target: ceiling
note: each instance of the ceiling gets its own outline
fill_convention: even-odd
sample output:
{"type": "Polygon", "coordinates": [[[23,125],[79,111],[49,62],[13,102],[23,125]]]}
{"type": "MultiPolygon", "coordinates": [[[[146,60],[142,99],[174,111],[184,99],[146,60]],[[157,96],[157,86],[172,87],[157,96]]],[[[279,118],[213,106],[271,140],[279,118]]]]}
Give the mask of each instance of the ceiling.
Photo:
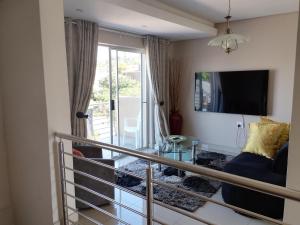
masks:
{"type": "MultiPolygon", "coordinates": [[[[299,10],[299,0],[231,0],[232,16],[232,20],[239,20],[259,17],[286,13],[295,12],[299,10]]],[[[200,16],[211,21],[216,23],[223,22],[228,8],[228,0],[159,0],[159,1],[176,8],[192,14],[196,16],[200,16]]]]}
{"type": "MultiPolygon", "coordinates": [[[[90,20],[97,22],[100,26],[113,29],[144,35],[149,34],[155,35],[173,40],[182,40],[191,39],[214,36],[218,33],[213,24],[224,21],[224,16],[227,12],[228,0],[64,0],[65,16],[74,18],[90,20]]],[[[299,0],[232,0],[232,15],[234,20],[238,20],[298,11],[299,0]]]]}
{"type": "Polygon", "coordinates": [[[157,7],[154,7],[137,0],[64,0],[65,16],[69,17],[84,19],[97,22],[100,26],[104,27],[143,35],[148,34],[155,35],[173,40],[177,40],[192,39],[204,37],[214,36],[217,32],[212,22],[201,20],[200,18],[193,20],[183,16],[179,16],[168,11],[163,10],[157,7]]]}

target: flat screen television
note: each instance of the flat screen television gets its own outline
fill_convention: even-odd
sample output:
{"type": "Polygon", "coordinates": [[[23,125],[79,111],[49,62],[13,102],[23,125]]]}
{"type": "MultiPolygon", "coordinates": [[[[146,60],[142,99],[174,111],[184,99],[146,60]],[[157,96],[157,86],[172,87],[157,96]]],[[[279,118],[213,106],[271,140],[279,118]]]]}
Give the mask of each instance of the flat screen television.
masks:
{"type": "Polygon", "coordinates": [[[194,101],[195,111],[228,113],[251,115],[267,115],[268,84],[269,70],[250,70],[248,71],[237,71],[215,72],[199,72],[195,73],[195,92],[194,101]]]}

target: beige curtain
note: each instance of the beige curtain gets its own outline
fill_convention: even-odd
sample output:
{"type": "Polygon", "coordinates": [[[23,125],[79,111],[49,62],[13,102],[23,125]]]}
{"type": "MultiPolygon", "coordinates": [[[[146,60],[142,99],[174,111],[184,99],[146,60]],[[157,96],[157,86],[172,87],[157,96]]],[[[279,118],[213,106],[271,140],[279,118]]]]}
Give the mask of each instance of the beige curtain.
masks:
{"type": "Polygon", "coordinates": [[[146,55],[147,65],[147,71],[153,91],[155,106],[155,114],[160,134],[163,138],[169,135],[169,125],[168,121],[169,113],[169,101],[168,97],[169,89],[169,76],[168,70],[169,54],[168,56],[169,43],[167,40],[161,39],[157,37],[151,36],[147,36],[145,40],[146,55]]]}
{"type": "Polygon", "coordinates": [[[66,18],[65,21],[66,45],[68,71],[69,91],[70,98],[71,120],[72,134],[81,137],[87,137],[86,120],[75,117],[77,112],[86,112],[89,104],[90,98],[92,92],[96,69],[98,42],[98,27],[96,23],[80,20],[73,20],[70,18],[66,18]]]}

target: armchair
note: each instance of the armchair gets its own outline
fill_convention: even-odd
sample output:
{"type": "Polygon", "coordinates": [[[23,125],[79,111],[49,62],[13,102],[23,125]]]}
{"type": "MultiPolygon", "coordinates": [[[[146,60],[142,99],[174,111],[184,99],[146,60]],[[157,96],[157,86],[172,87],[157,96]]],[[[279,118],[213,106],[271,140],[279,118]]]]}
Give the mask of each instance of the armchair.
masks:
{"type": "MultiPolygon", "coordinates": [[[[105,180],[110,182],[115,183],[114,171],[110,169],[93,164],[89,162],[74,158],[73,161],[73,165],[74,169],[94,176],[105,180]]],[[[87,177],[74,173],[74,179],[75,183],[81,185],[111,198],[114,198],[114,188],[106,184],[99,182],[87,177]]],[[[114,166],[114,161],[107,159],[102,159],[102,149],[100,148],[89,146],[76,145],[72,148],[81,152],[84,157],[87,158],[110,165],[110,166],[114,166]]],[[[78,187],[75,187],[75,196],[96,206],[104,205],[110,202],[93,194],[78,187]]],[[[90,207],[80,201],[76,201],[76,208],[81,209],[89,208],[90,207]]],[[[79,154],[75,153],[77,155],[79,154]]]]}
{"type": "MultiPolygon", "coordinates": [[[[233,174],[281,186],[286,186],[286,176],[288,152],[288,144],[285,144],[278,152],[274,160],[261,156],[252,153],[244,152],[236,157],[225,166],[224,171],[233,174]]],[[[283,218],[284,204],[284,199],[265,194],[233,185],[226,183],[222,183],[222,195],[225,202],[263,215],[277,219],[283,218]]]]}

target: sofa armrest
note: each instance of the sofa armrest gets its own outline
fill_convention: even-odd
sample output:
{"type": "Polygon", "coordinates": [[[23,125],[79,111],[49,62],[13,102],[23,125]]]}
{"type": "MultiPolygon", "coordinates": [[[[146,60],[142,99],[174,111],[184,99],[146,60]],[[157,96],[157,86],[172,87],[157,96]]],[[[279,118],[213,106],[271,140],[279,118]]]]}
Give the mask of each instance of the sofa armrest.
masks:
{"type": "Polygon", "coordinates": [[[276,173],[271,170],[266,170],[253,168],[245,167],[236,167],[236,165],[230,163],[225,166],[224,171],[225,172],[236,175],[252,179],[268,183],[281,186],[285,186],[286,184],[286,176],[278,173],[276,173]]]}

